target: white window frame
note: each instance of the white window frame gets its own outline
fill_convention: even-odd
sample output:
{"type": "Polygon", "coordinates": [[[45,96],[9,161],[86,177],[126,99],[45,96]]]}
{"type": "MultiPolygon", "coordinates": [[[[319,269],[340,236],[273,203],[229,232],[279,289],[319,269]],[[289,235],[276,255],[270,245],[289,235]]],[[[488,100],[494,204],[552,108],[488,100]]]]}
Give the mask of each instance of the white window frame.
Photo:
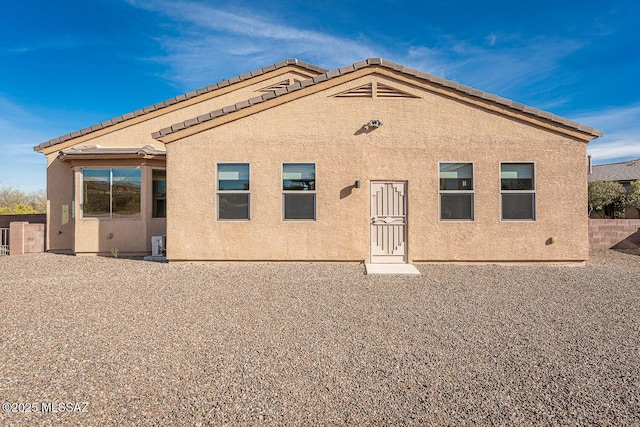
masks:
{"type": "Polygon", "coordinates": [[[251,164],[248,162],[216,162],[215,178],[216,198],[216,219],[220,222],[250,222],[251,218],[251,164]],[[219,190],[219,165],[230,165],[228,164],[237,165],[248,165],[248,172],[249,190],[219,190]],[[248,218],[244,219],[220,219],[220,203],[219,198],[220,194],[248,194],[248,218]]]}
{"type": "Polygon", "coordinates": [[[475,222],[475,166],[474,162],[466,161],[439,161],[437,172],[438,176],[437,183],[439,192],[438,197],[438,217],[441,222],[475,222]],[[440,189],[440,169],[442,164],[469,164],[472,168],[472,190],[444,190],[440,189]],[[471,194],[471,219],[452,219],[442,218],[442,204],[441,199],[443,194],[471,194]]]}
{"type": "Polygon", "coordinates": [[[537,194],[536,196],[537,188],[537,172],[536,163],[532,161],[501,161],[499,167],[499,175],[500,201],[500,214],[501,222],[537,222],[537,194]],[[532,166],[532,190],[502,190],[502,164],[527,164],[532,166]],[[533,199],[532,208],[533,206],[532,219],[504,219],[503,202],[503,194],[532,194],[533,199]]]}
{"type": "Polygon", "coordinates": [[[298,162],[283,162],[281,165],[281,173],[280,186],[282,194],[282,221],[291,222],[316,222],[317,220],[317,173],[317,166],[316,162],[307,162],[302,161],[298,162]],[[284,174],[284,166],[288,164],[304,164],[313,165],[315,177],[314,180],[315,181],[313,190],[283,190],[284,174]],[[285,194],[314,194],[314,214],[313,219],[289,219],[285,218],[285,194]]]}

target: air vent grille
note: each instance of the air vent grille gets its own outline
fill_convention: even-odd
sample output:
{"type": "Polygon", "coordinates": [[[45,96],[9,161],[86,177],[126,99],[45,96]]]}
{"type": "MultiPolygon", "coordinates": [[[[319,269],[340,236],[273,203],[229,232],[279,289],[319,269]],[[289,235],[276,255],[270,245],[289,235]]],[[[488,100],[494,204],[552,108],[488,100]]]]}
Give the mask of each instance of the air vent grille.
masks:
{"type": "Polygon", "coordinates": [[[418,97],[389,86],[379,83],[371,83],[334,95],[334,97],[341,98],[418,98],[418,97]]]}
{"type": "Polygon", "coordinates": [[[335,95],[335,97],[344,98],[360,97],[361,98],[371,98],[373,95],[373,91],[372,84],[371,83],[343,92],[339,94],[335,95]]]}
{"type": "Polygon", "coordinates": [[[301,81],[297,79],[287,79],[285,80],[284,80],[264,88],[263,88],[257,91],[260,92],[270,92],[278,90],[286,87],[290,85],[291,84],[298,83],[301,81]]]}
{"type": "Polygon", "coordinates": [[[377,97],[382,98],[416,98],[416,96],[407,93],[399,90],[395,88],[381,84],[382,83],[377,83],[377,97]]]}

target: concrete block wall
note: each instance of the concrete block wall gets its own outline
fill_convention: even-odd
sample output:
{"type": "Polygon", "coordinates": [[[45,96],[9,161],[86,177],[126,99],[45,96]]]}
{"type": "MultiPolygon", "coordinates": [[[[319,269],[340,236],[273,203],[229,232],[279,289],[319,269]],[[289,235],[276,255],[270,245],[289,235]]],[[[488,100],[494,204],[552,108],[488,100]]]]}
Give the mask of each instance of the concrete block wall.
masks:
{"type": "Polygon", "coordinates": [[[46,214],[2,214],[0,217],[0,228],[9,228],[11,222],[25,222],[42,224],[46,224],[46,214]]]}
{"type": "Polygon", "coordinates": [[[640,248],[640,219],[589,219],[589,244],[591,250],[600,250],[613,248],[616,249],[635,249],[640,248]]]}
{"type": "Polygon", "coordinates": [[[9,239],[9,254],[13,255],[44,252],[45,244],[45,224],[31,224],[27,222],[13,222],[10,224],[9,239]]]}

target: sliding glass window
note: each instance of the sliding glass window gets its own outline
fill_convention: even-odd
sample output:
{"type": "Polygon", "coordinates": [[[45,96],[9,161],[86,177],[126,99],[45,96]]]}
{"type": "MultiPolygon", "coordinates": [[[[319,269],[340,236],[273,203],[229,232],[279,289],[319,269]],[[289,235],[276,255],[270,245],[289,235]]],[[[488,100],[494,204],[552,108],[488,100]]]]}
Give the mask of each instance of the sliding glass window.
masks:
{"type": "Polygon", "coordinates": [[[139,168],[115,168],[111,169],[83,169],[83,218],[103,218],[107,219],[128,218],[140,218],[141,206],[141,172],[139,168]]]}

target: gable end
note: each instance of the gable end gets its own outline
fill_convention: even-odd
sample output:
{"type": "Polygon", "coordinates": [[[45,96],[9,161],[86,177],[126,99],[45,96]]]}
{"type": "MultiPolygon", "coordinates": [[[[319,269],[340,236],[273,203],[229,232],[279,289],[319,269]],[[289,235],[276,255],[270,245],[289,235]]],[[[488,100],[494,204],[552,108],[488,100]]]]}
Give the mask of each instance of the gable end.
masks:
{"type": "MultiPolygon", "coordinates": [[[[231,108],[217,110],[210,113],[207,118],[193,123],[181,122],[153,133],[152,137],[165,143],[169,143],[202,131],[243,117],[322,90],[327,86],[324,82],[331,86],[340,84],[375,73],[463,102],[560,133],[586,142],[603,135],[602,131],[581,124],[577,122],[488,93],[379,58],[371,58],[322,74],[312,78],[263,95],[235,105],[231,108]],[[300,91],[304,93],[291,93],[300,91]]],[[[359,87],[340,94],[358,95],[368,92],[368,85],[359,87]]],[[[375,86],[371,85],[373,97],[375,95],[375,86]]]]}

